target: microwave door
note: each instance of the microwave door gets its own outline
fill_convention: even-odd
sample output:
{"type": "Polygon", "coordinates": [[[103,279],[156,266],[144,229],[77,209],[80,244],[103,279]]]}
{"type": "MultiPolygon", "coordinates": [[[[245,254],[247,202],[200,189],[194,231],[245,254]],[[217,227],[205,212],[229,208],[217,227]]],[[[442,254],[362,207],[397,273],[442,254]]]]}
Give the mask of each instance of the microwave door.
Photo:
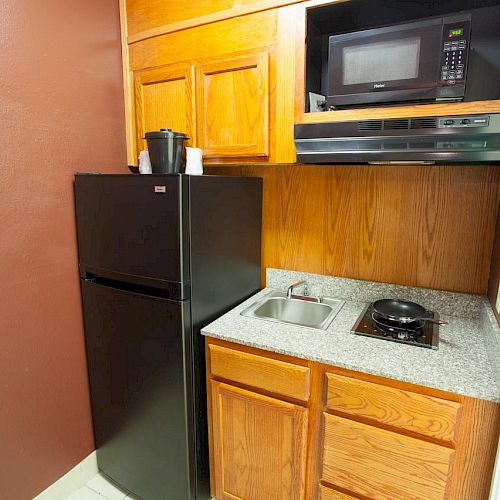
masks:
{"type": "Polygon", "coordinates": [[[333,105],[425,99],[429,92],[434,92],[437,86],[440,73],[440,54],[442,31],[442,19],[418,23],[403,26],[377,29],[344,35],[330,37],[329,52],[329,104],[333,105]]]}

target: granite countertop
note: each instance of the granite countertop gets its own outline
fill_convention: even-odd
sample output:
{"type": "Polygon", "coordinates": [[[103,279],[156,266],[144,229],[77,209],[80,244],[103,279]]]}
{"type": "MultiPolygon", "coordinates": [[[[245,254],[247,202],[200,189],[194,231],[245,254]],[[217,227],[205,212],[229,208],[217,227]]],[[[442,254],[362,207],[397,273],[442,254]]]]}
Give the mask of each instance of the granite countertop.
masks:
{"type": "Polygon", "coordinates": [[[496,344],[500,338],[498,326],[494,320],[490,305],[484,297],[375,283],[274,270],[268,270],[267,283],[272,286],[261,291],[202,329],[204,335],[262,349],[362,372],[443,390],[471,397],[500,402],[500,371],[498,364],[500,345],[496,344]],[[439,350],[434,350],[350,334],[351,329],[367,302],[388,296],[417,301],[426,307],[448,312],[439,316],[450,324],[440,327],[439,350]],[[239,312],[274,289],[284,289],[284,284],[289,284],[301,278],[323,289],[325,296],[346,300],[344,305],[326,331],[241,316],[239,312]]]}

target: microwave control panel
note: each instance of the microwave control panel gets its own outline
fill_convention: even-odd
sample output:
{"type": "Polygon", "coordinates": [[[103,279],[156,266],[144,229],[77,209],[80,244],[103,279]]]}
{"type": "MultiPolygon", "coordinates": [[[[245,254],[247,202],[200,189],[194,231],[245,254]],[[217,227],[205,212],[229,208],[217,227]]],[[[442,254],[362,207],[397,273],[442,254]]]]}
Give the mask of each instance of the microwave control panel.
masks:
{"type": "Polygon", "coordinates": [[[441,61],[439,81],[442,86],[461,84],[465,81],[470,39],[470,21],[460,21],[456,23],[443,25],[441,53],[441,61]]]}

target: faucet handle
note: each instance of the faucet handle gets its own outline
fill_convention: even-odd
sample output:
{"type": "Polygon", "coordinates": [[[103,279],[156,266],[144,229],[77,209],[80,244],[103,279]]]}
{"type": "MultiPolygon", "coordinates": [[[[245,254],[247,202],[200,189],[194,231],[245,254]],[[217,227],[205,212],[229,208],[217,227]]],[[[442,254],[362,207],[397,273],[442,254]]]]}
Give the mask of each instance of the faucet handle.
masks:
{"type": "Polygon", "coordinates": [[[308,290],[310,297],[314,298],[317,302],[321,302],[321,301],[323,294],[323,289],[321,285],[313,284],[309,286],[309,290],[308,290]]]}

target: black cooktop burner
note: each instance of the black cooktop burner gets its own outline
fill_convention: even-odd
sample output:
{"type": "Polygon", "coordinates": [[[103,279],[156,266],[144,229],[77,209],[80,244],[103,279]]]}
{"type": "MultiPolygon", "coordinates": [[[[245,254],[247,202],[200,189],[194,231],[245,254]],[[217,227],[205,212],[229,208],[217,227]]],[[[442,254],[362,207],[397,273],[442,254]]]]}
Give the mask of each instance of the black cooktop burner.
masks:
{"type": "MultiPolygon", "coordinates": [[[[408,323],[393,321],[381,317],[374,312],[372,304],[368,304],[363,311],[358,319],[351,332],[355,334],[378,338],[386,340],[428,348],[437,349],[439,340],[438,325],[427,321],[416,321],[408,323]]],[[[438,320],[440,315],[432,311],[426,310],[426,317],[433,317],[438,320]]]]}

